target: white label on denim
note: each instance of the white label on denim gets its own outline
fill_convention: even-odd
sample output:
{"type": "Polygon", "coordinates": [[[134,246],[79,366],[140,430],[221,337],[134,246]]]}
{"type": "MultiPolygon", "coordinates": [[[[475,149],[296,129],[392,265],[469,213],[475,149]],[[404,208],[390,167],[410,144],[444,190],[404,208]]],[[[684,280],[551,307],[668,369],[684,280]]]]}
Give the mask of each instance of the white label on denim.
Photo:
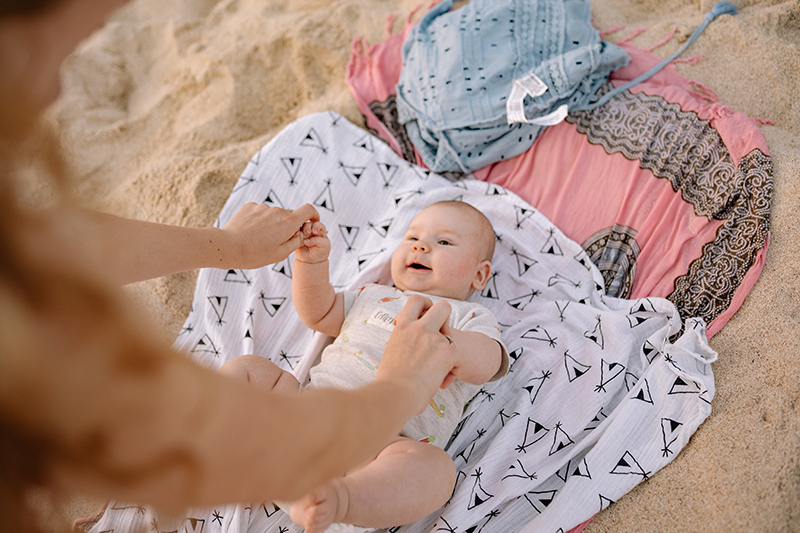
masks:
{"type": "Polygon", "coordinates": [[[547,85],[543,82],[533,73],[530,73],[517,80],[515,80],[507,102],[507,120],[508,124],[519,123],[527,123],[537,125],[548,126],[557,124],[563,120],[567,114],[567,106],[563,105],[550,114],[532,119],[528,119],[525,114],[524,105],[524,100],[527,95],[533,98],[539,96],[548,90],[547,85]]]}

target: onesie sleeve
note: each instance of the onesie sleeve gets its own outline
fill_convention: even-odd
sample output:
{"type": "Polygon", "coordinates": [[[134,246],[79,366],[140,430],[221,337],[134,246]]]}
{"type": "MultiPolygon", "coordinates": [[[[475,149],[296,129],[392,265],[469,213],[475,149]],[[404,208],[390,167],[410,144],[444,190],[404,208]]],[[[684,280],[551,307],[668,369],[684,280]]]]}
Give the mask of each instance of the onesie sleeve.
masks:
{"type": "Polygon", "coordinates": [[[505,376],[508,372],[510,364],[510,359],[506,348],[501,339],[501,331],[494,315],[485,307],[479,304],[475,304],[461,317],[456,317],[455,323],[450,325],[462,331],[473,331],[483,333],[493,339],[500,345],[501,351],[501,363],[498,371],[492,378],[487,381],[491,382],[496,381],[505,376]]]}

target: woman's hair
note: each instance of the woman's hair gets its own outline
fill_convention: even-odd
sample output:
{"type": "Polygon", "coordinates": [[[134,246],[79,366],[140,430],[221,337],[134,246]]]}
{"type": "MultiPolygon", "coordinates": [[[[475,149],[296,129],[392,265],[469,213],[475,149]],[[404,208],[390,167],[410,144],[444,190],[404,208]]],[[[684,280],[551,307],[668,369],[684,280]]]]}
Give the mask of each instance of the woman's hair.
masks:
{"type": "MultiPolygon", "coordinates": [[[[70,201],[65,170],[54,135],[39,133],[37,142],[0,139],[0,473],[0,514],[4,517],[3,529],[17,533],[38,533],[37,514],[30,504],[33,489],[47,488],[47,467],[55,462],[85,470],[122,484],[135,482],[153,472],[120,470],[106,461],[105,446],[108,441],[108,428],[114,421],[96,417],[97,422],[67,431],[69,420],[53,424],[54,401],[60,402],[59,409],[73,412],[68,406],[87,404],[86,398],[100,395],[103,389],[92,382],[91,372],[77,378],[71,374],[61,379],[57,369],[66,364],[87,369],[111,367],[123,379],[156,373],[174,352],[156,334],[153,327],[143,327],[143,318],[118,288],[92,278],[90,274],[68,268],[60,262],[42,260],[28,250],[23,234],[35,224],[35,215],[22,205],[19,191],[20,177],[33,163],[50,176],[58,199],[54,209],[69,208],[70,201]],[[58,393],[46,399],[36,392],[48,389],[54,383],[59,384],[58,393]],[[23,362],[33,367],[32,374],[23,362]]],[[[174,462],[187,463],[186,458],[178,457],[174,462]]]]}
{"type": "Polygon", "coordinates": [[[0,17],[12,15],[18,15],[31,14],[62,2],[64,0],[0,0],[0,17]]]}

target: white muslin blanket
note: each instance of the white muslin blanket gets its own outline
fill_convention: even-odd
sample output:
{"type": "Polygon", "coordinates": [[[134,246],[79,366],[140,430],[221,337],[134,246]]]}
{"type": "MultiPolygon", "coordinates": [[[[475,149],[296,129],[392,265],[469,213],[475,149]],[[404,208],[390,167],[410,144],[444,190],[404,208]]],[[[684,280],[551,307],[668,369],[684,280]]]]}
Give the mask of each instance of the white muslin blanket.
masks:
{"type": "MultiPolygon", "coordinates": [[[[386,144],[335,113],[319,113],[290,124],[254,156],[239,179],[217,222],[221,226],[245,201],[265,202],[291,209],[309,201],[316,206],[332,240],[329,275],[336,289],[355,288],[368,282],[390,283],[389,258],[411,220],[423,207],[440,200],[460,199],[477,207],[493,222],[497,242],[491,279],[483,291],[470,297],[495,313],[513,362],[506,378],[486,385],[466,408],[464,416],[447,448],[456,465],[459,481],[445,508],[415,523],[390,530],[404,532],[566,532],[595,515],[671,461],[710,412],[715,388],[710,364],[717,357],[708,345],[702,320],[681,322],[673,305],[663,298],[624,300],[604,296],[602,276],[578,244],[568,239],[540,213],[513,193],[478,180],[452,182],[400,159],[386,144]]],[[[292,258],[257,270],[201,270],[192,308],[175,345],[200,363],[215,369],[234,357],[248,353],[263,355],[304,380],[328,339],[305,328],[298,319],[291,301],[292,258]]],[[[191,510],[177,529],[182,532],[293,533],[302,531],[271,503],[252,503],[191,510]]],[[[140,507],[113,501],[93,531],[132,531],[136,526],[165,532],[152,512],[140,507]]]]}

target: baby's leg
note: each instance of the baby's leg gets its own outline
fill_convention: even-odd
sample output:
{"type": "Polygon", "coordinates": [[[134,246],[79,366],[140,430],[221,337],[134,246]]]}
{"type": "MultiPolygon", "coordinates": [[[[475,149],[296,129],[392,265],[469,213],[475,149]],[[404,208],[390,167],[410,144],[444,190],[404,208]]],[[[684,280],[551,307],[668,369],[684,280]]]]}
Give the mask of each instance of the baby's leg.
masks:
{"type": "Polygon", "coordinates": [[[292,505],[290,516],[295,523],[305,528],[307,533],[320,533],[333,523],[340,522],[366,527],[385,528],[410,523],[422,518],[444,505],[452,493],[456,475],[453,461],[443,450],[427,443],[422,443],[403,437],[398,437],[366,466],[313,491],[292,505]]]}
{"type": "Polygon", "coordinates": [[[219,373],[231,376],[248,382],[271,391],[296,393],[299,389],[299,382],[292,374],[281,369],[266,358],[252,354],[248,354],[230,360],[219,369],[219,373]]]}

